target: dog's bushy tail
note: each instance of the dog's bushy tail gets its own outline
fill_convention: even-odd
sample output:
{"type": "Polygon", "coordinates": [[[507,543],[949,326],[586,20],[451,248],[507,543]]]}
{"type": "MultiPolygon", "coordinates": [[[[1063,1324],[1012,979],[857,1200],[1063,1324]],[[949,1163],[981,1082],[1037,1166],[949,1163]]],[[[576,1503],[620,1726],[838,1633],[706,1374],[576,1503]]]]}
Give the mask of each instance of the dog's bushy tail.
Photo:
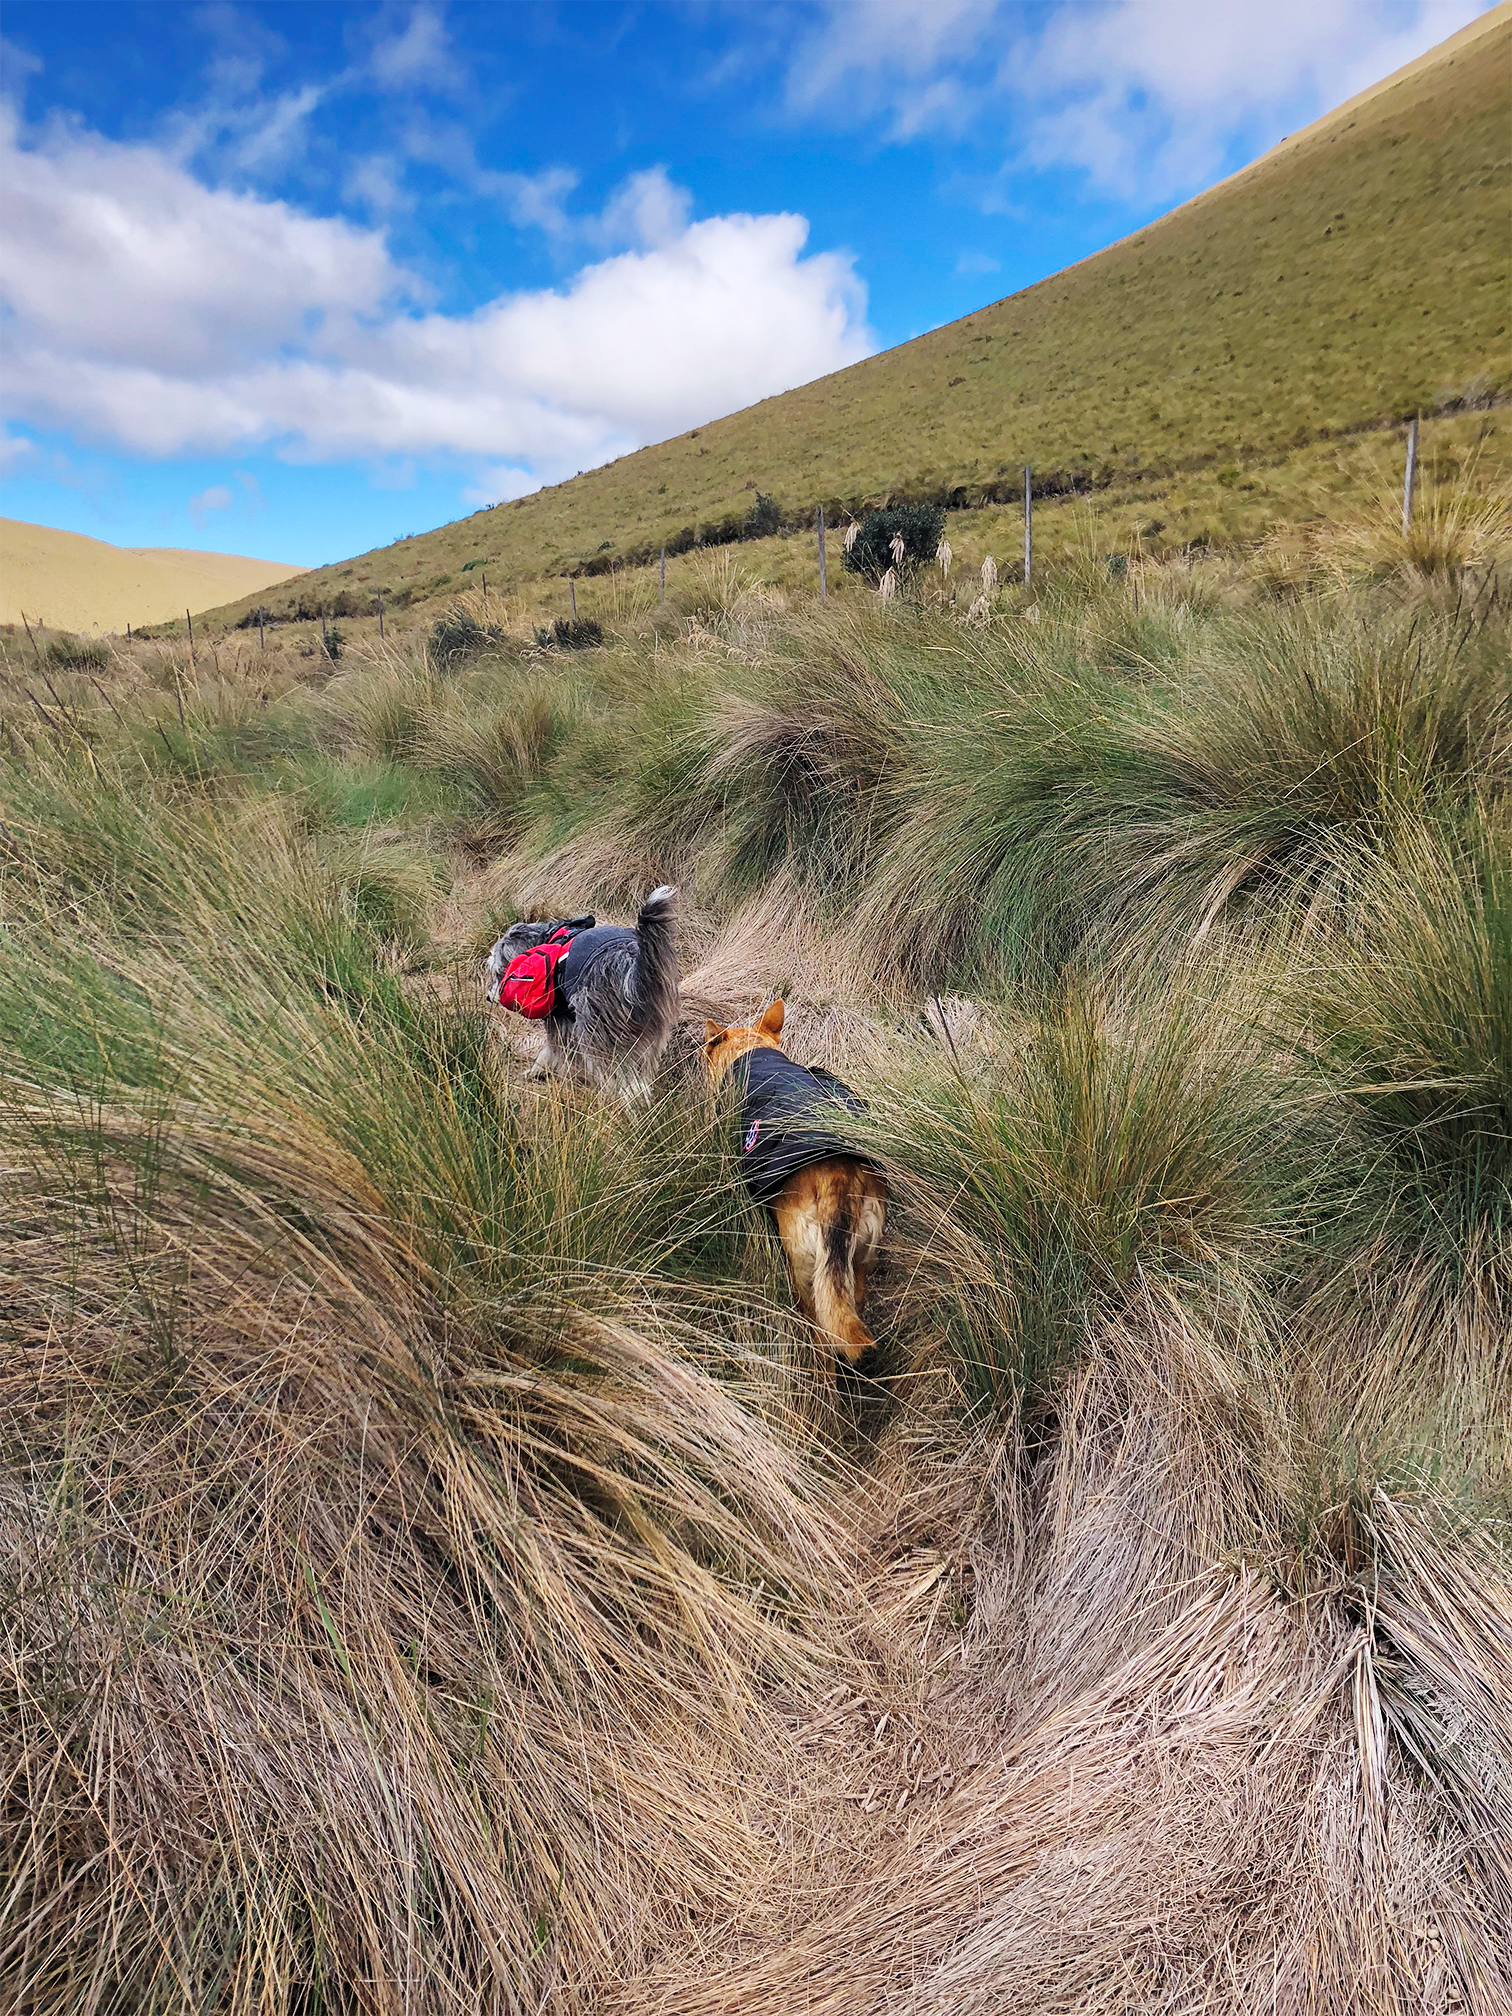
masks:
{"type": "Polygon", "coordinates": [[[663,884],[650,893],[640,911],[636,926],[639,943],[632,992],[634,1022],[638,1035],[664,1044],[676,1022],[680,1000],[675,928],[675,887],[663,884]]]}

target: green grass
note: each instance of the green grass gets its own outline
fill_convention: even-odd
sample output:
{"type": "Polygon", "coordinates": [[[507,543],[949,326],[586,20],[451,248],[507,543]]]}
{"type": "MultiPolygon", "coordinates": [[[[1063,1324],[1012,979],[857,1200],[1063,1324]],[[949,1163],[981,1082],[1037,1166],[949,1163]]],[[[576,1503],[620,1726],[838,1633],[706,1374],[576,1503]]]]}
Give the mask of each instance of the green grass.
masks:
{"type": "MultiPolygon", "coordinates": [[[[1333,514],[1371,492],[1388,461],[1369,431],[1509,391],[1507,64],[1512,25],[1499,18],[1477,41],[1314,128],[1150,227],[1030,289],[875,358],[524,499],[302,577],[298,591],[308,602],[349,592],[366,610],[378,588],[435,607],[487,571],[496,611],[506,591],[553,615],[566,612],[560,577],[588,564],[635,568],[667,543],[676,551],[744,516],[757,490],[773,495],[796,528],[809,528],[820,501],[832,517],[892,498],[938,498],[963,514],[969,542],[1010,562],[1020,550],[1016,511],[1022,465],[1035,466],[1042,495],[1074,489],[1101,498],[1113,546],[1138,538],[1148,550],[1258,538],[1274,524],[1333,514]]],[[[756,541],[752,561],[782,585],[813,592],[808,530],[797,541],[756,541]]],[[[1076,543],[1062,504],[1041,510],[1047,560],[1076,543]]],[[[1440,435],[1446,459],[1461,457],[1474,426],[1450,421],[1440,435]]],[[[609,591],[579,587],[582,610],[604,619],[609,591]]],[[[1497,429],[1493,462],[1505,473],[1504,433],[1497,429]]]]}

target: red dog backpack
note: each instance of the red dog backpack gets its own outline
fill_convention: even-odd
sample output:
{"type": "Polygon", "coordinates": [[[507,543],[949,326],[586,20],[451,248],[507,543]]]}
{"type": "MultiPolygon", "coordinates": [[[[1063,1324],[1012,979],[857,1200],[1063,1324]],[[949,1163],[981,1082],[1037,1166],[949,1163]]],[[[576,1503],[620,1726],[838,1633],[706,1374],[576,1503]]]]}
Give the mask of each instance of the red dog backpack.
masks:
{"type": "Polygon", "coordinates": [[[500,1006],[518,1013],[529,1019],[544,1019],[552,1013],[556,998],[556,970],[576,933],[571,926],[562,926],[548,939],[512,959],[501,976],[497,998],[500,1006]]]}

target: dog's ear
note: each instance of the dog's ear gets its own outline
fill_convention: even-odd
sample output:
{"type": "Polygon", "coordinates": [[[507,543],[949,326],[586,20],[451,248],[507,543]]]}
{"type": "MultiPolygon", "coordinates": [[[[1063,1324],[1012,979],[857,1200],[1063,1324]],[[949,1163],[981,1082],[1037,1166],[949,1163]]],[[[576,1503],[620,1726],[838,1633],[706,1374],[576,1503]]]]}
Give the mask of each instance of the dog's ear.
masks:
{"type": "Polygon", "coordinates": [[[710,1048],[726,1033],[725,1029],[710,1019],[706,1019],[705,1024],[704,1043],[706,1050],[710,1048]]]}
{"type": "Polygon", "coordinates": [[[762,1015],[757,1026],[762,1033],[775,1039],[780,1036],[783,1026],[785,1009],[783,1000],[779,997],[769,1005],[762,1015]]]}

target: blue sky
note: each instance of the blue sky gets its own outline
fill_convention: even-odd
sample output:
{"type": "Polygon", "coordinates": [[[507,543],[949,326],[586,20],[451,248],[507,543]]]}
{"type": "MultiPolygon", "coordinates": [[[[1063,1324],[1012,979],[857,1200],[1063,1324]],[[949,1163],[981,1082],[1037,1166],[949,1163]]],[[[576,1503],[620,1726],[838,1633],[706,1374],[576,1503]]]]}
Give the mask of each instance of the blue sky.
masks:
{"type": "Polygon", "coordinates": [[[1474,18],[1481,0],[773,0],[765,5],[436,0],[187,5],[7,0],[0,58],[0,316],[6,513],[129,545],[201,546],[314,565],[435,525],[821,375],[1020,288],[1136,228],[1474,18]]]}

